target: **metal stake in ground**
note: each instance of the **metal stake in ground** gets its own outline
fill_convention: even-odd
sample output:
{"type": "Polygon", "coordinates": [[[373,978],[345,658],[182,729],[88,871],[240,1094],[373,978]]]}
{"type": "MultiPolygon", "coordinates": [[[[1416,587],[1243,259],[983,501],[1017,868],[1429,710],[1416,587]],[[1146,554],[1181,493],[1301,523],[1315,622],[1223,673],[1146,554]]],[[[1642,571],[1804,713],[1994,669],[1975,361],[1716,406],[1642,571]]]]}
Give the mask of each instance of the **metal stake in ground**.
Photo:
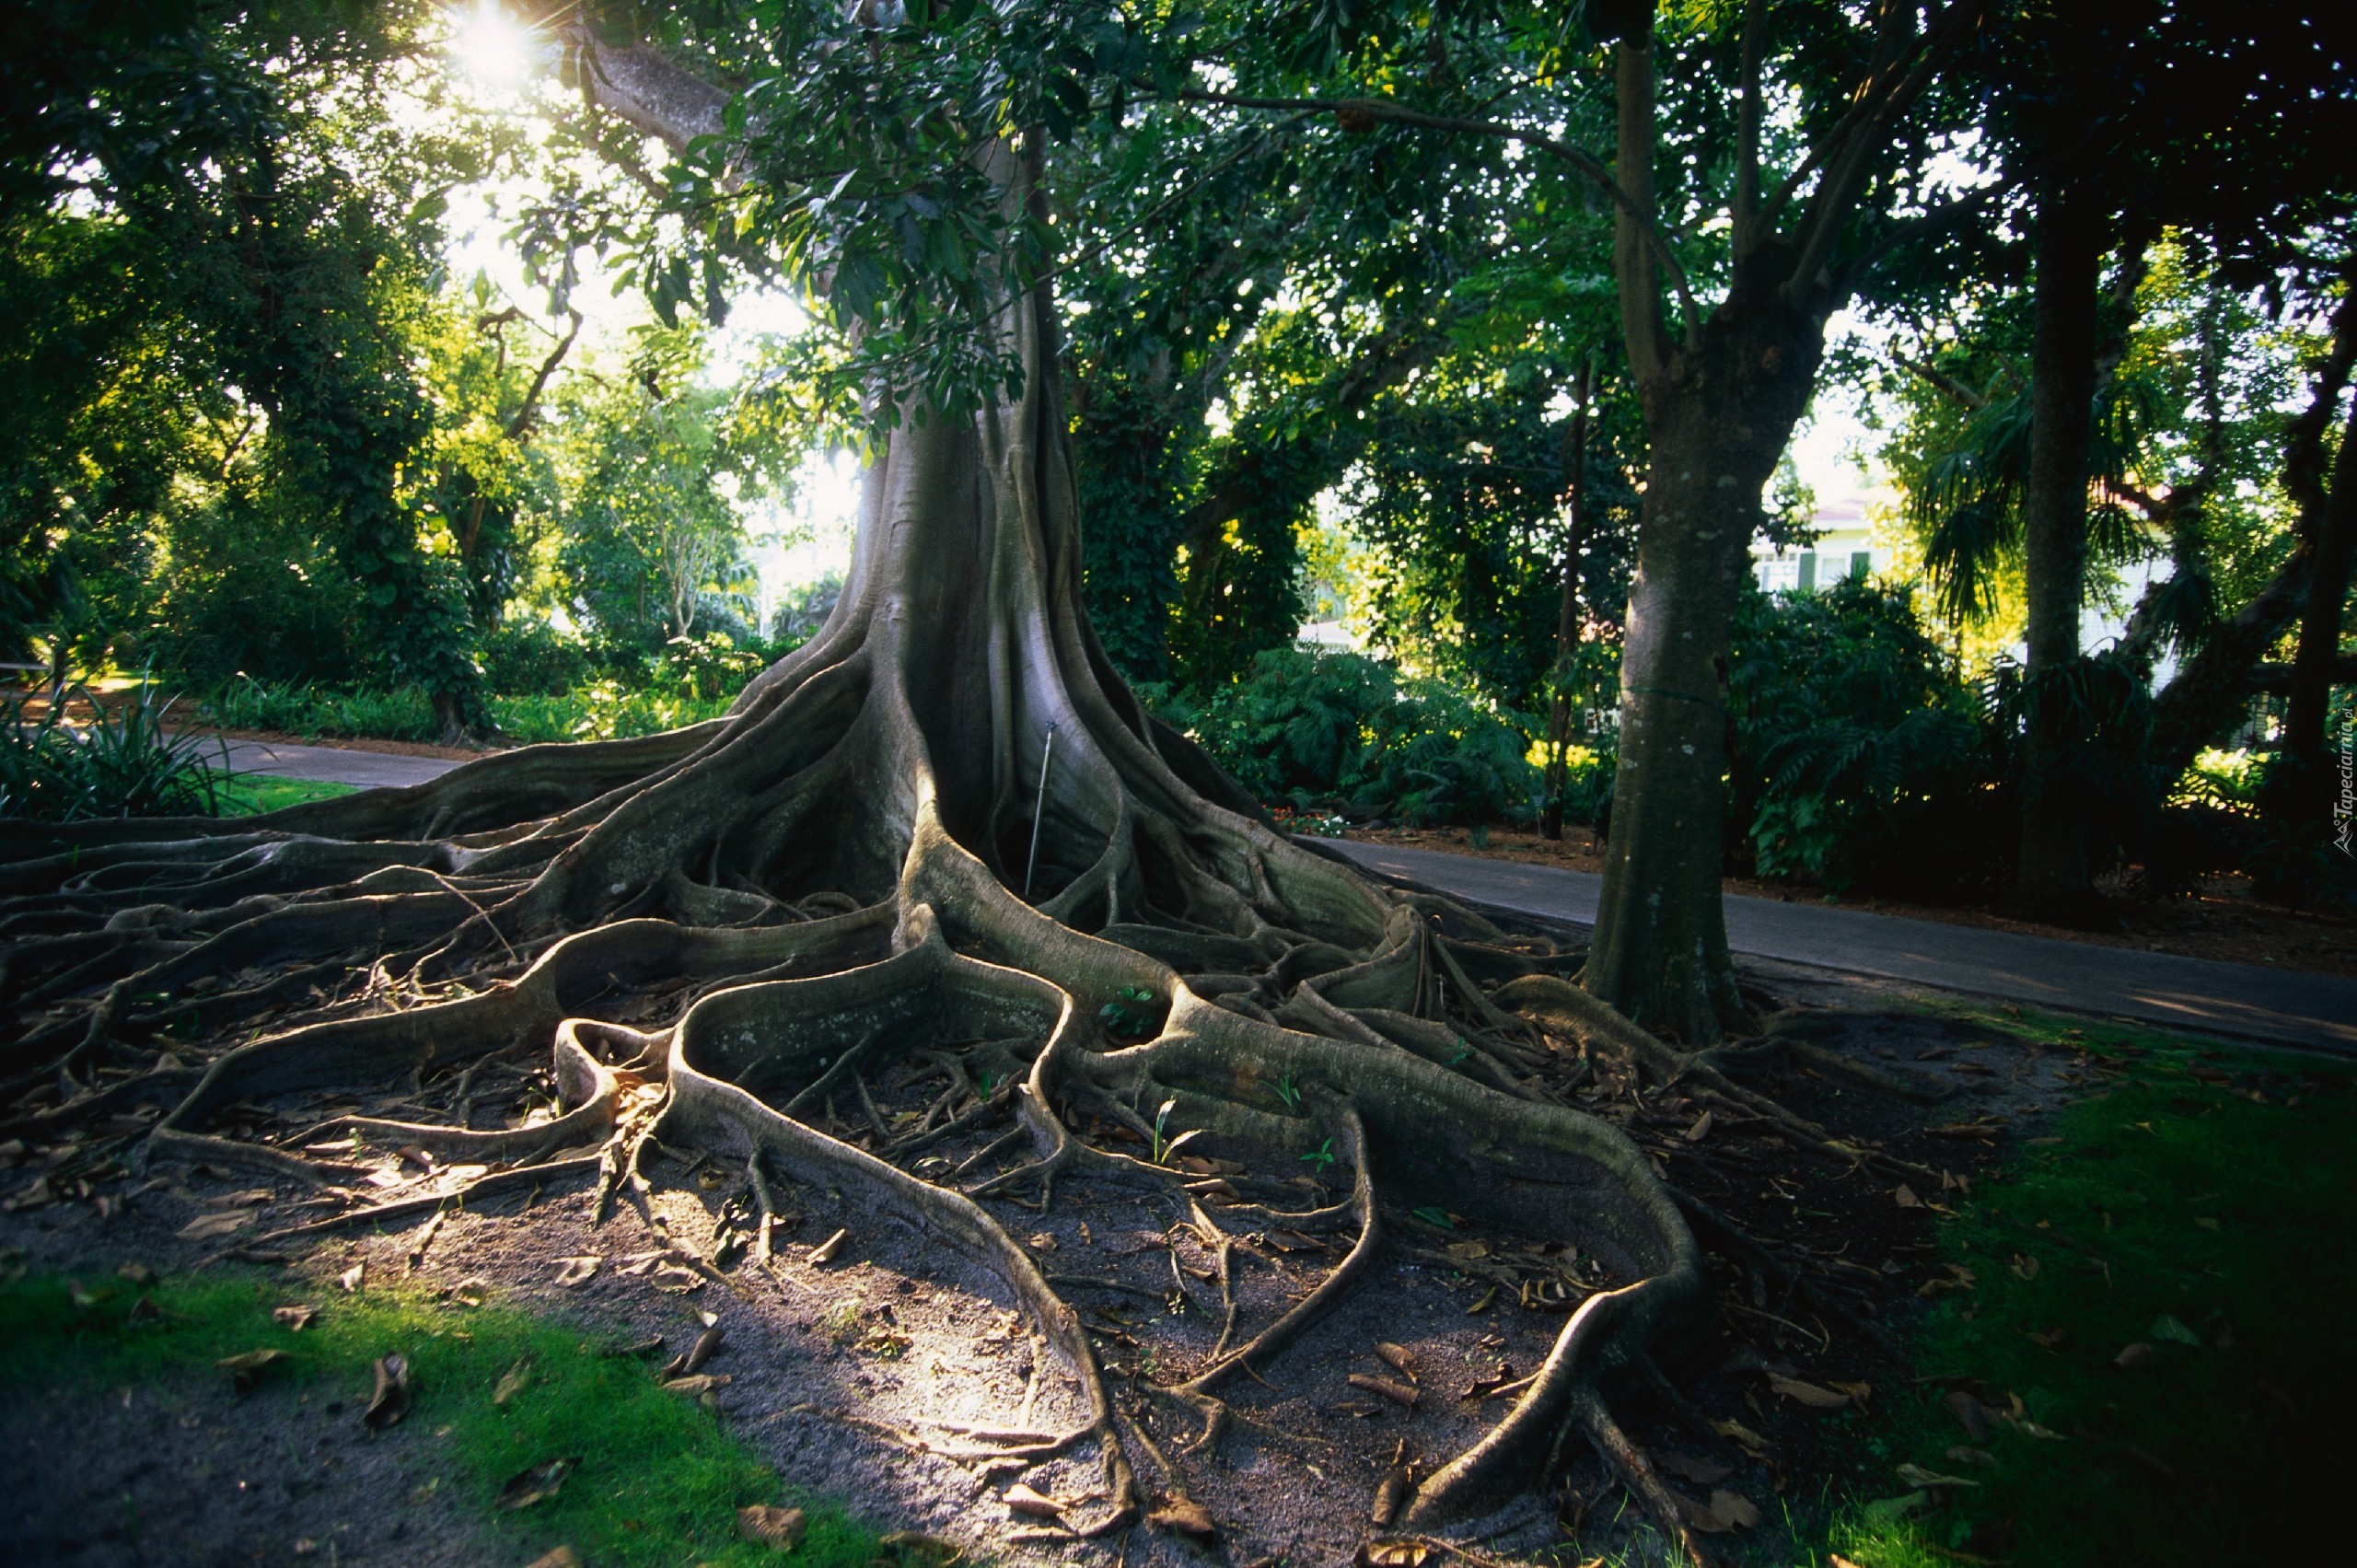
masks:
{"type": "Polygon", "coordinates": [[[1055,726],[1051,723],[1048,727],[1043,747],[1042,763],[1025,884],[1024,896],[1027,901],[1030,899],[1034,876],[1051,763],[1056,731],[1055,726]]]}

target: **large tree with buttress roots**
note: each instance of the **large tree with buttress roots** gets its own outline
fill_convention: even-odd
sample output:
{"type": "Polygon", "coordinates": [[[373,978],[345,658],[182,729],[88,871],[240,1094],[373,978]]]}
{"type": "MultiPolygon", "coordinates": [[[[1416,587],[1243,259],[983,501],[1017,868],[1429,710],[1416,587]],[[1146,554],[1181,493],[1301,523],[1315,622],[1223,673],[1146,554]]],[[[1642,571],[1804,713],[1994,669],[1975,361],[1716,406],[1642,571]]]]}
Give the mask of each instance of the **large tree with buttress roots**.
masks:
{"type": "MultiPolygon", "coordinates": [[[[1544,1365],[1486,1435],[1421,1477],[1402,1516],[1431,1525],[1483,1512],[1591,1443],[1672,1536],[1701,1556],[1676,1500],[1613,1415],[1631,1389],[1656,1390],[1708,1322],[1699,1237],[1763,1261],[1729,1222],[1668,1186],[1620,1128],[1573,1108],[1534,1071],[1567,1052],[1609,1060],[1840,1159],[1864,1158],[1736,1081],[1765,1048],[1674,1051],[1568,982],[1580,957],[1436,899],[1389,889],[1292,840],[1190,742],[1150,716],[1112,670],[1081,608],[1079,533],[1047,283],[1002,290],[975,328],[1020,383],[965,412],[906,409],[868,470],[849,584],[823,632],[755,680],[726,718],[650,738],[511,750],[408,790],[380,790],[251,819],[4,825],[0,989],[13,1018],[0,1058],[13,1127],[101,1129],[134,1158],[236,1167],[340,1192],[364,1146],[417,1149],[481,1172],[435,1198],[350,1204],[305,1233],[581,1175],[646,1214],[640,1153],[655,1140],[742,1165],[766,1208],[774,1180],[837,1189],[999,1279],[1034,1320],[1086,1412],[1069,1431],[1004,1434],[1010,1458],[1095,1449],[1106,1481],[1082,1533],[1191,1521],[1182,1472],[1109,1395],[1081,1320],[1009,1226],[1010,1206],[1084,1184],[1170,1194],[1215,1238],[1272,1225],[1344,1238],[1344,1256],[1306,1295],[1256,1323],[1230,1309],[1217,1347],[1150,1392],[1188,1418],[1194,1448],[1220,1441],[1232,1384],[1256,1376],[1368,1276],[1405,1202],[1439,1206],[1493,1230],[1575,1241],[1609,1279],[1569,1316],[1544,1365]],[[240,1108],[327,1087],[389,1086],[457,1074],[457,1117],[436,1123],[350,1115],[295,1135],[258,1135],[240,1108]],[[868,1080],[932,1052],[953,1086],[913,1131],[882,1121],[859,1147],[830,1103],[869,1101],[868,1080]],[[520,1126],[471,1128],[465,1087],[488,1063],[550,1057],[561,1103],[520,1126]],[[1208,1182],[1169,1156],[1181,1137],[1224,1173],[1208,1182]],[[989,1140],[954,1168],[926,1152],[981,1134],[989,1140]],[[1299,1179],[1308,1156],[1332,1185],[1299,1179]]],[[[605,109],[685,148],[733,129],[726,95],[649,47],[586,48],[580,77],[605,109]]],[[[966,162],[1011,214],[1036,206],[1043,138],[1029,130],[988,140],[966,162]]]]}

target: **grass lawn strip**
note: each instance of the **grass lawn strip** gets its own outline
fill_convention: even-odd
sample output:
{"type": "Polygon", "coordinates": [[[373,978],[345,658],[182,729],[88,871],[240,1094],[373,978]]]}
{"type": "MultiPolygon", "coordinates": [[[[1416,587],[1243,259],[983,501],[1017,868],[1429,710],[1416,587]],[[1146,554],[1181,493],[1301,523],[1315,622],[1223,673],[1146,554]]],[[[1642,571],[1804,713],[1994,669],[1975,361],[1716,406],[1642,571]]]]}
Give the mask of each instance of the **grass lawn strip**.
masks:
{"type": "Polygon", "coordinates": [[[1992,1024],[2096,1055],[2105,1079],[2029,1140],[1999,1179],[1983,1179],[1936,1227],[1955,1288],[1940,1290],[1910,1347],[1923,1377],[1889,1402],[1890,1425],[1863,1439],[1855,1502],[1838,1515],[1820,1562],[1887,1568],[2002,1560],[2054,1566],[2299,1561],[2323,1539],[2353,1447],[2342,1415],[2357,1400],[2357,1352],[2347,1330],[2357,1268],[2346,1238],[2357,1171],[2357,1103],[2347,1067],[2328,1059],[2226,1049],[2144,1030],[1971,1009],[1992,1024]]]}
{"type": "Polygon", "coordinates": [[[140,1284],[112,1275],[91,1283],[34,1276],[0,1287],[0,1390],[68,1392],[232,1376],[215,1363],[261,1350],[279,1353],[254,1376],[342,1400],[355,1423],[369,1399],[376,1358],[393,1353],[408,1359],[414,1400],[402,1425],[440,1437],[450,1484],[467,1489],[493,1529],[532,1552],[566,1543],[593,1565],[708,1563],[728,1568],[783,1561],[771,1547],[737,1539],[736,1511],[746,1504],[794,1502],[809,1512],[808,1534],[791,1560],[803,1568],[853,1568],[894,1557],[873,1532],[827,1503],[784,1496],[780,1480],[691,1397],[660,1388],[654,1366],[618,1347],[494,1305],[471,1309],[373,1286],[354,1296],[240,1272],[140,1284]],[[579,1461],[554,1496],[512,1513],[497,1509],[504,1487],[527,1470],[568,1458],[579,1461]],[[318,1307],[318,1318],[298,1331],[273,1320],[273,1309],[296,1303],[318,1307]]]}

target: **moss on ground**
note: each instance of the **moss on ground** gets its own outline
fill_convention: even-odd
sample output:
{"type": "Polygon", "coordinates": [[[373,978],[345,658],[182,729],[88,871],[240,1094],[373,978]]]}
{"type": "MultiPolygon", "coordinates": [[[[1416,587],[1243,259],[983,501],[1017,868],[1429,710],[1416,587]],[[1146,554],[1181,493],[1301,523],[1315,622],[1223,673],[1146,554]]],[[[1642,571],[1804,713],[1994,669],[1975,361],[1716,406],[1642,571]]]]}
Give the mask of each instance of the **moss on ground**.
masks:
{"type": "Polygon", "coordinates": [[[359,1411],[370,1393],[374,1360],[389,1353],[408,1358],[415,1393],[407,1423],[448,1435],[437,1447],[455,1484],[479,1502],[487,1527],[535,1550],[568,1544],[595,1565],[705,1563],[737,1568],[782,1561],[770,1548],[737,1539],[735,1511],[746,1504],[792,1501],[810,1511],[810,1531],[790,1560],[800,1568],[858,1568],[883,1555],[877,1534],[828,1503],[789,1496],[779,1478],[691,1398],[660,1388],[654,1367],[610,1343],[497,1305],[465,1309],[409,1292],[292,1293],[285,1283],[243,1273],[164,1281],[143,1287],[118,1277],[83,1282],[34,1276],[0,1287],[0,1390],[64,1390],[217,1376],[215,1362],[261,1349],[282,1353],[261,1376],[319,1387],[359,1411]],[[493,1507],[509,1479],[560,1457],[581,1461],[554,1498],[513,1515],[493,1507]],[[273,1321],[272,1309],[299,1300],[321,1307],[316,1321],[297,1332],[273,1321]],[[522,1385],[502,1404],[494,1399],[503,1380],[521,1367],[522,1385]]]}

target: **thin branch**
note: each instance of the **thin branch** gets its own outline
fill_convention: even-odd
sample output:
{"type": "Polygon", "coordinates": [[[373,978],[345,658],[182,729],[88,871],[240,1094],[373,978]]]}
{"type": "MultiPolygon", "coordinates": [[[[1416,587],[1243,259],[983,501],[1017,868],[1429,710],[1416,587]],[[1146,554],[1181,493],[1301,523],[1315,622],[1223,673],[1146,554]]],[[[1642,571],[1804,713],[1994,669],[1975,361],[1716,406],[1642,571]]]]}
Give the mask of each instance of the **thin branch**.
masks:
{"type": "Polygon", "coordinates": [[[583,324],[583,318],[579,310],[567,308],[571,327],[543,361],[519,408],[505,428],[505,437],[511,441],[520,440],[528,430],[536,415],[538,404],[547,384],[576,339],[583,324]]]}
{"type": "Polygon", "coordinates": [[[1747,0],[1741,43],[1740,94],[1732,221],[1733,252],[1740,258],[1755,244],[1759,205],[1759,147],[1762,123],[1761,43],[1764,0],[1747,0]]]}
{"type": "Polygon", "coordinates": [[[1376,99],[1269,98],[1220,93],[1190,87],[1177,94],[1179,100],[1245,109],[1295,110],[1337,115],[1356,114],[1374,120],[1448,133],[1490,136],[1516,143],[1561,158],[1614,203],[1620,213],[1643,224],[1651,250],[1672,282],[1689,328],[1700,321],[1686,273],[1677,261],[1655,215],[1636,203],[1598,157],[1584,149],[1546,134],[1501,121],[1436,115],[1376,99]]]}
{"type": "MultiPolygon", "coordinates": [[[[1621,41],[1615,49],[1616,93],[1616,169],[1620,188],[1629,194],[1615,221],[1614,260],[1624,339],[1633,374],[1641,385],[1660,376],[1669,353],[1659,308],[1655,250],[1646,239],[1655,229],[1654,161],[1656,130],[1653,44],[1650,20],[1641,42],[1621,41]]],[[[1693,317],[1690,301],[1687,304],[1690,333],[1693,317]]]]}
{"type": "Polygon", "coordinates": [[[1893,361],[1968,410],[1977,412],[1987,407],[1988,400],[1986,396],[1933,366],[1928,361],[1912,358],[1902,351],[1893,350],[1893,361]]]}
{"type": "MultiPolygon", "coordinates": [[[[1878,134],[1925,90],[1939,64],[1957,41],[1967,22],[1976,18],[1985,0],[1955,0],[1930,29],[1916,37],[1910,47],[1892,51],[1875,64],[1849,111],[1779,187],[1760,216],[1763,227],[1772,226],[1808,174],[1822,164],[1827,169],[1800,227],[1801,252],[1786,288],[1800,286],[1821,267],[1845,221],[1878,134]],[[1893,82],[1890,74],[1911,58],[1913,65],[1893,82]]],[[[1908,8],[1893,6],[1894,17],[1908,8]]]]}

